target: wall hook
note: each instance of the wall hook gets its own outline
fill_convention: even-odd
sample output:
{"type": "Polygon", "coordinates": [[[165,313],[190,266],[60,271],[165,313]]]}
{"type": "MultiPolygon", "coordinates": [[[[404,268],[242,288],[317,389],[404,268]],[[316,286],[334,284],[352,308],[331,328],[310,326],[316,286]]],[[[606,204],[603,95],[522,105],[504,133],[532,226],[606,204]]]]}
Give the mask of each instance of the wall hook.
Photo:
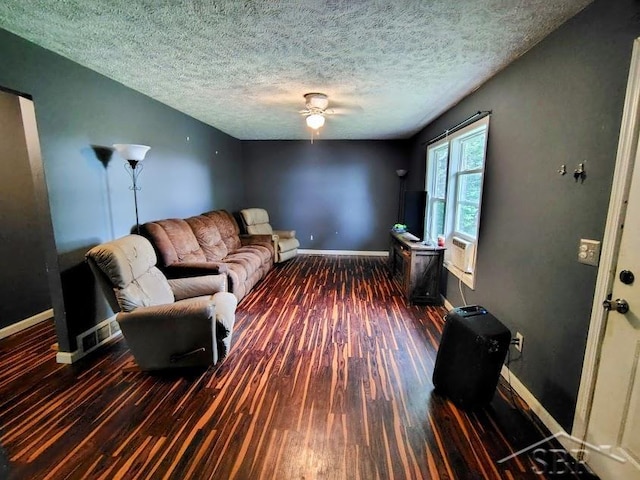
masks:
{"type": "Polygon", "coordinates": [[[574,172],[573,176],[577,184],[578,180],[580,180],[583,184],[586,177],[586,172],[584,168],[584,163],[580,163],[574,172]]]}
{"type": "Polygon", "coordinates": [[[560,175],[565,176],[567,172],[565,163],[564,165],[563,163],[557,171],[560,175]]]}

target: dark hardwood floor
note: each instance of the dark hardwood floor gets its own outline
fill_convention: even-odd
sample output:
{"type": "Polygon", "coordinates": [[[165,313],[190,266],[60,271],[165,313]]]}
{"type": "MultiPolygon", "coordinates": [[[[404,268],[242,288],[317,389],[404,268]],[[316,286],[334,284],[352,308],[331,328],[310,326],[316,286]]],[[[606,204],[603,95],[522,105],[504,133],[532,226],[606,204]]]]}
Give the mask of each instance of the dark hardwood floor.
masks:
{"type": "Polygon", "coordinates": [[[52,346],[56,341],[52,325],[47,322],[0,341],[0,478],[27,479],[494,479],[559,478],[534,473],[542,465],[526,454],[498,465],[499,460],[549,435],[503,384],[488,408],[466,413],[432,391],[431,377],[443,322],[444,308],[406,305],[398,286],[388,279],[384,258],[301,256],[277,268],[239,305],[231,353],[224,362],[205,371],[146,373],[127,370],[133,361],[123,338],[71,367],[57,364],[52,346]]]}

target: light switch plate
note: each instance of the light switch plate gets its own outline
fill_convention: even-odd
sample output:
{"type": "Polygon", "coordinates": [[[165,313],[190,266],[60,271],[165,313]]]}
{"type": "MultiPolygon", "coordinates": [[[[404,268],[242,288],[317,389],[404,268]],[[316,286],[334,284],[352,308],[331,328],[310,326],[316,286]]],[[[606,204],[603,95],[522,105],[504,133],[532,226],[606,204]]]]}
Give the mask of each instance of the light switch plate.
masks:
{"type": "Polygon", "coordinates": [[[601,243],[600,241],[585,239],[580,239],[580,242],[578,252],[578,261],[581,263],[594,266],[598,266],[600,257],[601,243]]]}

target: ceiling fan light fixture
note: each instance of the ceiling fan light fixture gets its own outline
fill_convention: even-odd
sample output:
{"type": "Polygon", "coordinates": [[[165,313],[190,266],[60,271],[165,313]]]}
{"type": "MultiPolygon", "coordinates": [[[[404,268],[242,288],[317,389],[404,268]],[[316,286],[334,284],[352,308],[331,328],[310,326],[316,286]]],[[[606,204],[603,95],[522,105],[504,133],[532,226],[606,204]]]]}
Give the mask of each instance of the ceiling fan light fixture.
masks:
{"type": "Polygon", "coordinates": [[[308,115],[306,118],[306,122],[307,126],[314,130],[316,130],[320,128],[324,125],[325,121],[325,116],[319,113],[313,113],[315,114],[308,115]]]}
{"type": "Polygon", "coordinates": [[[308,93],[304,95],[305,101],[307,108],[313,108],[321,110],[325,110],[328,106],[329,101],[327,95],[322,93],[308,93]]]}

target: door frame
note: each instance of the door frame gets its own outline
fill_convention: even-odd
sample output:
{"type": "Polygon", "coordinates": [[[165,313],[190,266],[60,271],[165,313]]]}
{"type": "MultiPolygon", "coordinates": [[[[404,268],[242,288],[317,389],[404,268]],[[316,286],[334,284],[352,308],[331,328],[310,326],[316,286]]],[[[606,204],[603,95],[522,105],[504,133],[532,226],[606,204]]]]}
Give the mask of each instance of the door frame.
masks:
{"type": "Polygon", "coordinates": [[[612,291],[616,270],[623,225],[634,165],[638,154],[638,138],[640,134],[640,37],[634,41],[622,119],[609,205],[591,313],[589,329],[572,431],[573,437],[585,439],[589,424],[608,312],[603,308],[602,303],[612,291]]]}
{"type": "MultiPolygon", "coordinates": [[[[37,212],[38,228],[34,233],[40,236],[44,252],[46,272],[58,345],[69,350],[69,337],[64,304],[64,299],[52,218],[50,208],[48,188],[45,176],[44,164],[40,144],[40,136],[38,132],[34,101],[31,95],[8,88],[0,85],[0,92],[15,96],[18,102],[21,114],[22,127],[24,132],[29,166],[31,173],[37,212]]],[[[41,314],[27,319],[27,326],[30,320],[47,320],[41,314]]],[[[43,312],[48,314],[50,310],[43,312]]]]}

